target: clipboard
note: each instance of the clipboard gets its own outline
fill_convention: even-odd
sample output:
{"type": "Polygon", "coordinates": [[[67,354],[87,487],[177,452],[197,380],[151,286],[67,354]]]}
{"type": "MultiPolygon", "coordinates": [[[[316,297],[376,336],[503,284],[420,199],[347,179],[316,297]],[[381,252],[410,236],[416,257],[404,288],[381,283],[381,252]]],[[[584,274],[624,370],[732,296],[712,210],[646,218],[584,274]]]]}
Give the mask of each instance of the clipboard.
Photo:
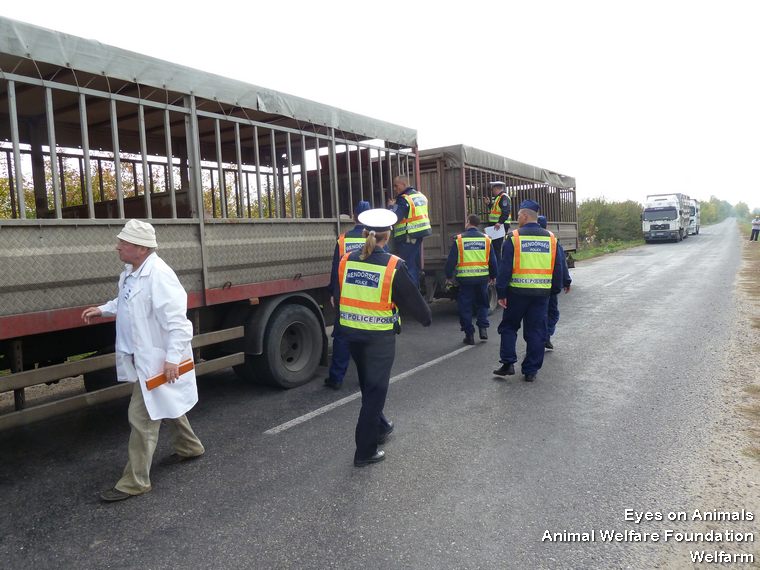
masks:
{"type": "MultiPolygon", "coordinates": [[[[161,373],[146,380],[146,386],[149,391],[154,389],[166,383],[167,379],[164,373],[161,373]]],[[[194,369],[194,362],[189,359],[179,363],[179,376],[188,372],[194,369]]]]}
{"type": "Polygon", "coordinates": [[[495,230],[494,226],[489,226],[484,228],[484,233],[492,239],[496,239],[505,237],[506,231],[504,225],[501,225],[499,230],[495,230]]]}

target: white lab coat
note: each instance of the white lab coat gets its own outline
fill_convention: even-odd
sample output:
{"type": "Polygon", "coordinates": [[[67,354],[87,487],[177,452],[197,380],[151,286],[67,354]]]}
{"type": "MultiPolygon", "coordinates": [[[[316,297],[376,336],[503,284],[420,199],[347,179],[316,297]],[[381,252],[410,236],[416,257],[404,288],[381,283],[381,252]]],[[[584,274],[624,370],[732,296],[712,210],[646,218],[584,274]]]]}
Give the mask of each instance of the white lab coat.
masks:
{"type": "MultiPolygon", "coordinates": [[[[132,317],[132,334],[134,346],[134,367],[128,357],[118,351],[116,357],[117,381],[134,382],[139,379],[146,408],[151,419],[178,418],[192,408],[198,399],[195,370],[182,374],[174,384],[166,383],[148,392],[145,382],[148,378],[163,372],[165,362],[177,364],[192,357],[191,341],[193,334],[192,325],[187,318],[187,295],[174,272],[154,251],[145,261],[127,300],[123,299],[121,294],[99,308],[104,316],[116,316],[119,301],[129,303],[132,317]]],[[[119,294],[126,277],[133,268],[127,264],[119,279],[119,294]]]]}

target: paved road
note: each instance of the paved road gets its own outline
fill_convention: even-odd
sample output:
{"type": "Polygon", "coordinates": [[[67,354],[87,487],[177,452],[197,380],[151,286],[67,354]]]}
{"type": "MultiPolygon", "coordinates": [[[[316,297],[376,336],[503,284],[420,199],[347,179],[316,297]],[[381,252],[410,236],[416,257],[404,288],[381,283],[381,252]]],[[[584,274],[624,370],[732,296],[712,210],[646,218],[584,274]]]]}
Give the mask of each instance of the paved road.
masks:
{"type": "MultiPolygon", "coordinates": [[[[722,374],[719,356],[732,320],[732,290],[739,259],[736,228],[730,220],[679,243],[644,246],[581,264],[573,272],[574,290],[560,299],[562,319],[537,383],[524,383],[519,375],[502,381],[491,375],[499,357],[494,322],[491,341],[468,348],[462,344],[453,302],[436,302],[432,328],[407,325],[399,341],[387,411],[399,426],[386,446],[386,462],[358,470],[352,466],[353,432],[359,404],[356,398],[281,432],[273,428],[357,392],[354,367],[341,393],[326,390],[320,381],[286,392],[240,384],[230,372],[200,380],[201,402],[191,414],[192,424],[209,450],[202,460],[184,465],[153,468],[154,492],[119,504],[99,504],[96,492],[114,484],[124,463],[128,430],[124,401],[0,435],[0,488],[3,500],[0,522],[0,566],[7,568],[595,568],[642,567],[661,546],[542,541],[545,532],[636,529],[643,526],[624,521],[624,509],[667,511],[699,508],[688,495],[689,475],[701,466],[700,448],[708,436],[702,428],[722,374]]],[[[155,458],[170,454],[165,433],[155,458]]]]}

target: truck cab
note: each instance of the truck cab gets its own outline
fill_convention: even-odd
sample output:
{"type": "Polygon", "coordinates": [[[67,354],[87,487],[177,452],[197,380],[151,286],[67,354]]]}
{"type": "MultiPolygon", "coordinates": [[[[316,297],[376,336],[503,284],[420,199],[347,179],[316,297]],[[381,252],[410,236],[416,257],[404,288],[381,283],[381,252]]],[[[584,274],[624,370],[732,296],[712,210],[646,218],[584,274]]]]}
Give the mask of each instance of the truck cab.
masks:
{"type": "Polygon", "coordinates": [[[646,243],[669,240],[679,242],[688,236],[690,213],[688,205],[688,197],[682,194],[666,194],[662,195],[648,195],[641,217],[643,235],[646,243]]]}

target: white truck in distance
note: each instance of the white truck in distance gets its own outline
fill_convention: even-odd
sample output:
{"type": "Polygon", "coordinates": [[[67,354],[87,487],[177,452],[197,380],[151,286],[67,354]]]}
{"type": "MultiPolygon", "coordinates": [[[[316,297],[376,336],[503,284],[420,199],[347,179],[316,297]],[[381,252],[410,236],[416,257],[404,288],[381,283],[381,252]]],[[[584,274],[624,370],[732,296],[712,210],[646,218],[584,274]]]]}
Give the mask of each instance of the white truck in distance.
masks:
{"type": "Polygon", "coordinates": [[[642,214],[642,229],[646,243],[657,241],[669,240],[680,241],[688,236],[690,219],[690,200],[687,195],[678,193],[662,194],[648,195],[642,214]]]}
{"type": "Polygon", "coordinates": [[[700,205],[698,200],[694,199],[689,199],[690,209],[690,214],[689,233],[694,235],[699,234],[700,226],[700,205]]]}

